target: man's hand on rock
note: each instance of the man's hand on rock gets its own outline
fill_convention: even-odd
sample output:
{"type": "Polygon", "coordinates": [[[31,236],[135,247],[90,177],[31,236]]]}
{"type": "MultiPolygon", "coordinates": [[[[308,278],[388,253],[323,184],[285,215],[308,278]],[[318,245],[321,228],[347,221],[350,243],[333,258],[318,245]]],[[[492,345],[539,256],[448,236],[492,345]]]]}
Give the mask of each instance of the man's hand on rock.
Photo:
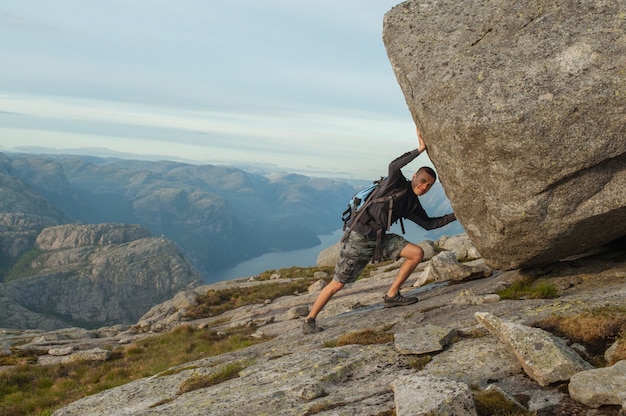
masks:
{"type": "Polygon", "coordinates": [[[424,141],[421,136],[420,130],[416,128],[416,131],[418,139],[419,145],[418,149],[420,153],[423,153],[425,150],[426,152],[427,147],[424,141]]]}

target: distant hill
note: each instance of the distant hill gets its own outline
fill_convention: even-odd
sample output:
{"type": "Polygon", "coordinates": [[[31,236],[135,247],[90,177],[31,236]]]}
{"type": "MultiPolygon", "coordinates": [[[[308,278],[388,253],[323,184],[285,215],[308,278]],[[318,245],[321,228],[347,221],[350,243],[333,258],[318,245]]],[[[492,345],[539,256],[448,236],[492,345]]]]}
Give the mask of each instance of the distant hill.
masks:
{"type": "MultiPolygon", "coordinates": [[[[312,178],[300,175],[274,173],[265,175],[246,172],[238,168],[208,165],[194,165],[165,161],[157,162],[56,155],[11,154],[2,156],[1,172],[5,172],[5,182],[16,182],[15,193],[23,193],[26,188],[42,207],[40,212],[45,218],[54,217],[52,221],[43,221],[41,227],[71,222],[82,223],[115,223],[138,224],[150,230],[153,235],[166,237],[175,242],[198,271],[204,276],[267,252],[289,250],[314,246],[319,242],[317,235],[339,229],[338,213],[355,189],[346,183],[329,179],[312,178]]],[[[24,211],[5,202],[4,213],[24,211]]]]}

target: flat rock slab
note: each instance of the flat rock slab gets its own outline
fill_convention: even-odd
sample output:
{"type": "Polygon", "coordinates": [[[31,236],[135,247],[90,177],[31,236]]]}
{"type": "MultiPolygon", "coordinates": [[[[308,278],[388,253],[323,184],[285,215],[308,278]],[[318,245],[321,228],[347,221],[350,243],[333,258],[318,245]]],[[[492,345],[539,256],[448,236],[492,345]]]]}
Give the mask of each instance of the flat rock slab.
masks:
{"type": "Polygon", "coordinates": [[[474,317],[491,332],[498,336],[514,353],[527,375],[543,386],[559,381],[565,381],[578,372],[593,369],[591,365],[585,361],[562,341],[549,333],[538,328],[534,328],[497,318],[494,314],[477,312],[474,317]]]}
{"type": "Polygon", "coordinates": [[[453,329],[432,325],[425,325],[408,331],[400,332],[395,334],[395,345],[397,350],[402,354],[423,354],[440,351],[449,344],[455,333],[453,329]]]}
{"type": "Polygon", "coordinates": [[[442,378],[446,378],[463,382],[467,384],[472,388],[486,388],[490,380],[505,378],[522,372],[522,368],[513,355],[497,337],[491,335],[483,337],[464,340],[454,344],[447,350],[433,357],[421,373],[442,378]]]}
{"type": "Polygon", "coordinates": [[[407,375],[396,379],[390,384],[395,394],[396,416],[418,416],[443,415],[466,416],[476,416],[477,414],[472,394],[469,388],[466,384],[429,375],[407,375]]]}

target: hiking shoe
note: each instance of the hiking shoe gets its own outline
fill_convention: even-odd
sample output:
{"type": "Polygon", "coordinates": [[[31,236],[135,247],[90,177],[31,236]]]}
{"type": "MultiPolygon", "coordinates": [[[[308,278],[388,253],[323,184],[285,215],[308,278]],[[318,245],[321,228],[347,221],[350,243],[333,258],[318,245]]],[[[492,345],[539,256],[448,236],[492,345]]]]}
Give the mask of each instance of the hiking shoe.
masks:
{"type": "Polygon", "coordinates": [[[403,297],[399,291],[395,296],[392,297],[384,296],[384,307],[386,308],[400,306],[404,306],[412,304],[418,302],[418,299],[414,297],[403,297]]]}
{"type": "Polygon", "coordinates": [[[316,323],[315,318],[306,318],[303,322],[303,326],[302,330],[303,334],[312,334],[317,333],[323,331],[323,328],[319,327],[316,323]]]}

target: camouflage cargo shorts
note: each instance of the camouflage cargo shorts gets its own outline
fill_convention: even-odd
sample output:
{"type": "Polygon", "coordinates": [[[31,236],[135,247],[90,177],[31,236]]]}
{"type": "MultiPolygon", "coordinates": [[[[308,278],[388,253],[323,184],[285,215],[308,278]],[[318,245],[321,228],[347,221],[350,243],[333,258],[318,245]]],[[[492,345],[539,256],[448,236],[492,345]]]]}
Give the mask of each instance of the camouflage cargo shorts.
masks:
{"type": "MultiPolygon", "coordinates": [[[[374,254],[377,239],[363,236],[353,231],[342,244],[338,261],[335,268],[334,280],[344,284],[354,282],[359,276],[365,267],[372,259],[374,254]]],[[[396,260],[399,256],[401,251],[409,242],[402,237],[395,234],[384,234],[381,241],[382,247],[382,254],[381,261],[392,260],[396,260]]]]}

